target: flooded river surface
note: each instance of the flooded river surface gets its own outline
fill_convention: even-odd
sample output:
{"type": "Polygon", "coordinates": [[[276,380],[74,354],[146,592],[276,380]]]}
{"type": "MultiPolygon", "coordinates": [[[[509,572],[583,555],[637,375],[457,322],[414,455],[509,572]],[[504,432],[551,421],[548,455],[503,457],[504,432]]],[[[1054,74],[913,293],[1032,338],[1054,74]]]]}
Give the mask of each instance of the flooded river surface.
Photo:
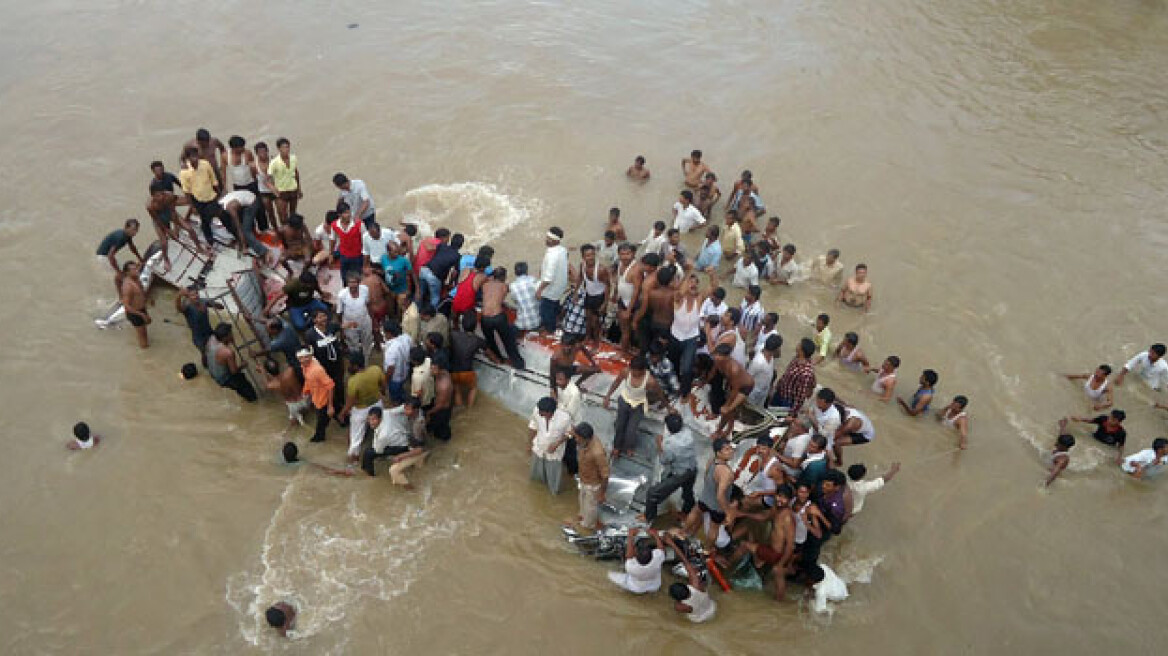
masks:
{"type": "MultiPolygon", "coordinates": [[[[1122,362],[1164,336],[1163,262],[1168,240],[1168,8],[1161,0],[1071,1],[644,2],[262,3],[21,2],[0,0],[0,320],[13,337],[0,361],[4,454],[0,461],[0,651],[7,653],[590,653],[1017,654],[1158,653],[1168,635],[1168,567],[1164,561],[1168,488],[1121,478],[1105,450],[1081,432],[1069,474],[1044,491],[1042,459],[1059,416],[1087,413],[1080,388],[1057,375],[1122,362]],[[877,472],[900,460],[905,468],[824,551],[853,593],[829,619],[748,591],[719,596],[716,621],[695,627],[676,616],[665,595],[633,599],[610,586],[603,568],[567,550],[556,527],[575,507],[574,493],[554,498],[527,480],[526,424],[488,399],[455,419],[455,440],[437,452],[414,494],[392,490],[387,478],[335,478],[276,464],[285,411],[272,399],[248,407],[204,377],[185,385],[174,374],[194,353],[168,292],[157,296],[149,351],[139,353],[128,330],[97,332],[91,321],[112,299],[110,280],[90,264],[99,238],[131,216],[142,218],[151,159],[176,169],[180,145],[201,125],[222,138],[291,139],[302,169],[305,214],[314,226],[336,197],[330,178],[338,170],[368,182],[384,224],[408,215],[496,245],[496,262],[538,261],[545,228],[563,225],[569,246],[598,238],[609,206],[621,206],[632,237],[667,215],[681,183],[679,159],[702,148],[724,191],[748,167],[802,261],[835,246],[847,267],[866,262],[876,287],[871,315],[834,308],[830,290],[813,285],[764,291],[764,306],[780,313],[785,359],[820,311],[831,312],[835,336],[856,329],[869,356],[900,355],[902,392],[926,366],[940,372],[939,397],[967,394],[973,427],[966,453],[931,420],[913,421],[861,394],[870,382],[828,365],[820,379],[870,412],[880,439],[847,454],[877,472]],[[261,626],[263,607],[287,597],[303,608],[296,639],[282,642],[261,626]],[[83,418],[107,439],[95,453],[66,453],[71,425],[83,418]],[[654,176],[646,186],[628,184],[623,169],[643,154],[654,176]]],[[[1129,452],[1168,432],[1152,393],[1132,379],[1116,396],[1128,414],[1129,452]]],[[[304,451],[319,462],[341,461],[340,435],[304,451]]]]}

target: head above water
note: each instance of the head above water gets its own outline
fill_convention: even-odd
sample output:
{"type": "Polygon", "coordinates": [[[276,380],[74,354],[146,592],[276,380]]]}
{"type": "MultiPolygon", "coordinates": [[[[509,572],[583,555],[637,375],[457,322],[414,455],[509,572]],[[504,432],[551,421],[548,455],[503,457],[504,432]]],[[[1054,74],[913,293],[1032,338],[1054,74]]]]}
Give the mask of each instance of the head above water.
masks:
{"type": "Polygon", "coordinates": [[[939,379],[938,373],[931,369],[925,369],[922,373],[920,379],[921,386],[930,388],[936,385],[939,379]]]}
{"type": "Polygon", "coordinates": [[[575,425],[573,432],[576,438],[585,443],[592,439],[594,435],[594,430],[591,424],[587,422],[580,422],[575,425]]]}
{"type": "Polygon", "coordinates": [[[343,172],[338,172],[333,176],[332,181],[334,185],[338,188],[343,189],[348,189],[349,183],[349,179],[343,172]]]}
{"type": "Polygon", "coordinates": [[[1157,343],[1151,346],[1148,353],[1150,361],[1154,362],[1157,361],[1165,355],[1166,349],[1164,344],[1157,343]]]}
{"type": "Polygon", "coordinates": [[[867,475],[867,469],[865,465],[861,463],[856,463],[847,468],[847,477],[852,481],[860,481],[867,475]]]}
{"type": "Polygon", "coordinates": [[[519,261],[514,266],[514,271],[516,276],[519,277],[526,276],[528,273],[528,263],[524,261],[519,261]]]}
{"type": "Polygon", "coordinates": [[[1075,439],[1072,435],[1066,434],[1060,434],[1056,440],[1056,447],[1062,451],[1067,451],[1075,445],[1075,439]]]}
{"type": "Polygon", "coordinates": [[[184,380],[188,381],[194,379],[198,374],[198,369],[194,363],[185,363],[180,370],[180,377],[184,380]]]}
{"type": "Polygon", "coordinates": [[[298,446],[293,442],[289,441],[284,443],[282,450],[282,455],[284,462],[289,464],[298,462],[298,446]]]}
{"type": "Polygon", "coordinates": [[[75,438],[82,442],[87,442],[91,436],[90,428],[86,422],[77,422],[73,428],[73,434],[75,438]]]}
{"type": "Polygon", "coordinates": [[[664,419],[664,423],[668,431],[675,434],[681,431],[684,427],[684,422],[680,414],[671,411],[664,419]]]}

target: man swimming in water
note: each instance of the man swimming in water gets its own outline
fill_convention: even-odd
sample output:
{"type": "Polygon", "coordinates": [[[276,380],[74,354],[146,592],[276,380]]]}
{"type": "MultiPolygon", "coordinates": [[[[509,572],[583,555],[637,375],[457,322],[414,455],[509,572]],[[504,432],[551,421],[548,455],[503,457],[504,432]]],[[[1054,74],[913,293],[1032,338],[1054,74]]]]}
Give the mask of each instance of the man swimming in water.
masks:
{"type": "Polygon", "coordinates": [[[1122,386],[1128,372],[1134,373],[1141,377],[1150,388],[1156,391],[1160,390],[1168,380],[1168,362],[1164,357],[1167,349],[1164,344],[1152,344],[1147,351],[1136,355],[1127,362],[1115,379],[1115,387],[1122,386]]]}
{"type": "Polygon", "coordinates": [[[631,179],[641,182],[649,181],[650,175],[650,171],[645,165],[647,160],[642,156],[637,156],[634,161],[633,165],[628,168],[626,172],[626,176],[631,179]]]}
{"type": "Polygon", "coordinates": [[[288,631],[295,629],[295,621],[297,613],[295,608],[289,603],[281,601],[268,608],[265,612],[265,618],[269,626],[276,630],[280,637],[287,637],[288,631]]]}
{"type": "Polygon", "coordinates": [[[1121,424],[1126,418],[1126,413],[1121,410],[1113,410],[1108,414],[1101,414],[1095,417],[1072,417],[1071,420],[1076,422],[1097,425],[1092,437],[1100,442],[1109,446],[1113,446],[1117,449],[1116,464],[1121,464],[1124,457],[1124,448],[1126,441],[1126,431],[1121,424]]]}
{"type": "Polygon", "coordinates": [[[934,389],[939,378],[936,372],[930,369],[926,369],[922,372],[919,382],[919,389],[912,395],[911,404],[906,402],[902,397],[898,397],[897,401],[901,408],[911,416],[918,416],[928,411],[934,393],[934,389]]]}
{"type": "Polygon", "coordinates": [[[1106,364],[1102,364],[1093,372],[1089,374],[1065,374],[1066,378],[1071,381],[1084,380],[1084,392],[1094,411],[1100,411],[1109,408],[1113,405],[1113,394],[1110,384],[1111,367],[1106,364]]]}
{"type": "Polygon", "coordinates": [[[968,400],[964,395],[957,395],[950,404],[936,413],[936,419],[949,428],[956,430],[959,435],[959,448],[963,450],[967,448],[967,440],[969,428],[969,417],[966,411],[968,400]]]}
{"type": "Polygon", "coordinates": [[[1143,479],[1146,475],[1159,473],[1168,463],[1168,439],[1162,438],[1156,438],[1153,442],[1151,448],[1140,451],[1126,458],[1120,465],[1122,471],[1137,479],[1143,479]]]}
{"type": "Polygon", "coordinates": [[[74,439],[67,444],[68,450],[88,450],[98,445],[101,440],[101,436],[91,433],[90,428],[86,422],[77,422],[73,428],[74,439]]]}
{"type": "Polygon", "coordinates": [[[1044,483],[1044,487],[1048,487],[1068,466],[1070,459],[1069,451],[1075,444],[1075,438],[1066,431],[1068,421],[1065,417],[1058,422],[1058,433],[1054,448],[1046,457],[1046,463],[1049,471],[1048,476],[1044,483]]]}
{"type": "Polygon", "coordinates": [[[690,189],[697,189],[700,185],[706,173],[710,172],[710,168],[702,161],[703,154],[701,150],[694,149],[689,158],[683,158],[681,162],[682,171],[685,178],[685,185],[690,189]]]}
{"type": "Polygon", "coordinates": [[[863,308],[865,312],[870,311],[872,300],[872,283],[867,279],[868,269],[865,263],[856,264],[854,275],[849,278],[842,287],[836,301],[855,308],[863,308]]]}

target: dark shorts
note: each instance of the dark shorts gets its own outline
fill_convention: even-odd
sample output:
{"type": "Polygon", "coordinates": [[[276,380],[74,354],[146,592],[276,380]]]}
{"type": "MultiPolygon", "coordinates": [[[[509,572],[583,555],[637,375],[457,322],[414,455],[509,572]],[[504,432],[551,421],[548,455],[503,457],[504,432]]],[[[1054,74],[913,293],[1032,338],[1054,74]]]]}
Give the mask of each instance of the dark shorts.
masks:
{"type": "Polygon", "coordinates": [[[289,201],[293,201],[298,199],[298,190],[293,190],[291,191],[283,191],[277,192],[277,197],[282,200],[289,201]]]}
{"type": "Polygon", "coordinates": [[[782,555],[767,544],[759,544],[755,553],[759,560],[768,565],[775,566],[782,560],[782,555]]]}
{"type": "Polygon", "coordinates": [[[858,445],[865,444],[869,443],[869,439],[860,433],[848,433],[849,436],[853,445],[858,445]]]}
{"type": "Polygon", "coordinates": [[[127,312],[126,314],[127,318],[131,325],[137,327],[146,325],[146,320],[139,316],[139,315],[127,312]]]}
{"type": "Polygon", "coordinates": [[[172,223],[174,214],[172,210],[164,210],[156,213],[155,217],[159,223],[163,224],[163,227],[169,229],[172,223]]]}
{"type": "Polygon", "coordinates": [[[602,293],[601,295],[586,295],[584,305],[585,310],[599,310],[604,302],[605,297],[602,293]]]}
{"type": "Polygon", "coordinates": [[[699,501],[697,505],[702,512],[708,513],[712,521],[720,524],[724,522],[726,518],[725,512],[709,508],[704,502],[699,501]]]}

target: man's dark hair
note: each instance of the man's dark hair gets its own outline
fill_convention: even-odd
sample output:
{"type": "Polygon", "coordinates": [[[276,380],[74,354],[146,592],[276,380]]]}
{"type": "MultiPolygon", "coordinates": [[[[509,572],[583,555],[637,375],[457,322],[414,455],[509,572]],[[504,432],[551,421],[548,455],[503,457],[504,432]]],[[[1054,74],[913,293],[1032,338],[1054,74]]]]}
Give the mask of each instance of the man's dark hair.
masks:
{"type": "Polygon", "coordinates": [[[465,236],[461,233],[455,233],[451,238],[450,247],[457,251],[462,248],[465,242],[465,236]]]}
{"type": "Polygon", "coordinates": [[[1115,419],[1120,422],[1124,421],[1126,418],[1126,413],[1122,410],[1115,409],[1110,413],[1111,417],[1115,419]]]}
{"type": "Polygon", "coordinates": [[[196,141],[204,142],[210,140],[210,134],[208,130],[204,128],[200,128],[196,130],[196,135],[195,137],[196,141]]]}
{"type": "Polygon", "coordinates": [[[375,406],[369,409],[368,416],[374,416],[380,419],[384,417],[384,410],[379,406],[375,406]]]}
{"type": "Polygon", "coordinates": [[[761,287],[757,285],[750,285],[748,289],[748,293],[756,300],[761,300],[762,291],[761,287]]]}
{"type": "Polygon", "coordinates": [[[397,320],[388,317],[383,323],[383,330],[391,337],[399,337],[402,333],[402,328],[400,324],[397,320]]]}
{"type": "Polygon", "coordinates": [[[768,337],[764,344],[764,350],[769,351],[777,351],[781,348],[783,341],[781,336],[777,334],[768,337]]]}
{"type": "Polygon", "coordinates": [[[591,424],[587,422],[579,422],[574,428],[574,432],[579,436],[587,440],[591,439],[594,435],[594,430],[591,424]]]}
{"type": "Polygon", "coordinates": [[[409,358],[412,365],[419,365],[425,362],[427,355],[425,349],[419,346],[415,346],[410,349],[410,354],[409,358]]]}
{"type": "Polygon", "coordinates": [[[564,236],[564,231],[560,228],[556,226],[552,226],[554,227],[549,228],[548,232],[556,236],[561,242],[564,236]]]}
{"type": "Polygon", "coordinates": [[[435,315],[436,311],[433,305],[426,303],[427,304],[420,305],[418,309],[419,315],[426,317],[431,317],[435,315]]]}
{"type": "Polygon", "coordinates": [[[616,236],[615,232],[611,230],[606,230],[603,236],[607,239],[611,239],[615,240],[616,236]]]}
{"type": "Polygon", "coordinates": [[[659,267],[661,262],[660,254],[654,253],[646,253],[641,259],[642,264],[651,267],[659,267]]]}
{"type": "Polygon", "coordinates": [[[268,146],[265,142],[261,141],[253,144],[253,149],[257,151],[261,149],[265,150],[269,150],[268,146]]]}
{"type": "Polygon", "coordinates": [[[816,564],[811,568],[807,570],[808,581],[812,584],[816,584],[823,581],[825,577],[825,573],[821,565],[816,564]]]}
{"type": "Polygon", "coordinates": [[[287,222],[289,226],[295,229],[303,229],[305,224],[304,225],[304,220],[302,215],[298,214],[291,214],[289,217],[287,222]]]}
{"type": "Polygon", "coordinates": [[[218,323],[213,330],[213,334],[217,340],[222,341],[231,336],[232,328],[228,323],[218,323]]]}
{"type": "Polygon", "coordinates": [[[854,346],[858,345],[859,337],[857,333],[853,332],[847,332],[844,337],[844,341],[854,346]]]}
{"type": "Polygon", "coordinates": [[[276,140],[276,145],[279,149],[281,146],[288,145],[290,146],[290,140],[284,137],[281,137],[276,140]]]}
{"type": "Polygon", "coordinates": [[[693,195],[692,191],[688,190],[683,190],[680,194],[681,197],[692,203],[693,199],[693,195]]]}
{"type": "Polygon", "coordinates": [[[434,233],[434,237],[440,239],[444,239],[450,237],[451,233],[449,229],[443,227],[437,229],[434,233]]]}
{"type": "Polygon", "coordinates": [[[198,369],[194,363],[186,363],[181,367],[180,372],[181,375],[184,380],[190,380],[198,376],[198,369]]]}
{"type": "Polygon", "coordinates": [[[1112,372],[1112,368],[1107,364],[1103,364],[1098,367],[1098,369],[1104,371],[1105,374],[1110,375],[1112,372]]]}
{"type": "Polygon", "coordinates": [[[676,433],[682,430],[684,426],[684,423],[681,415],[674,412],[672,412],[665,417],[664,422],[667,429],[672,433],[676,433]]]}
{"type": "Polygon", "coordinates": [[[861,481],[867,473],[867,467],[861,463],[857,463],[850,466],[847,470],[847,476],[853,481],[861,481]]]}
{"type": "Polygon", "coordinates": [[[76,438],[81,441],[88,441],[90,438],[90,429],[87,423],[83,422],[77,422],[73,428],[73,433],[76,438]]]}
{"type": "Polygon", "coordinates": [[[822,322],[826,326],[830,324],[830,316],[824,313],[822,313],[817,316],[817,321],[822,322]]]}
{"type": "Polygon", "coordinates": [[[959,404],[963,408],[968,405],[968,398],[963,395],[958,395],[954,397],[954,402],[959,404]]]}
{"type": "Polygon", "coordinates": [[[843,472],[837,469],[829,469],[824,476],[824,481],[829,481],[840,487],[846,485],[846,478],[843,472]]]}
{"type": "Polygon", "coordinates": [[[537,408],[540,413],[554,413],[557,407],[556,401],[551,397],[542,397],[537,403],[537,408]]]}
{"type": "Polygon", "coordinates": [[[358,351],[349,352],[348,358],[349,364],[356,369],[360,370],[365,368],[365,358],[362,352],[358,351]]]}
{"type": "Polygon", "coordinates": [[[284,462],[289,464],[298,462],[298,447],[294,442],[288,441],[282,446],[282,455],[284,462]]]}
{"type": "Polygon", "coordinates": [[[654,544],[648,540],[642,539],[636,543],[636,559],[639,564],[646,566],[651,562],[654,549],[654,544]]]}
{"type": "Polygon", "coordinates": [[[241,148],[245,146],[246,142],[244,138],[238,135],[234,135],[229,138],[228,143],[229,148],[241,148]]]}
{"type": "Polygon", "coordinates": [[[926,369],[922,372],[922,376],[925,380],[930,386],[936,385],[939,379],[938,374],[934,370],[930,369],[926,369]]]}
{"type": "Polygon", "coordinates": [[[646,370],[648,367],[648,362],[644,355],[635,355],[630,361],[629,368],[635,370],[646,370]]]}
{"type": "Polygon", "coordinates": [[[595,252],[596,248],[593,244],[587,243],[580,247],[580,251],[582,255],[591,252],[595,252]]]}
{"type": "Polygon", "coordinates": [[[411,395],[412,396],[407,397],[403,404],[410,406],[416,409],[422,406],[421,400],[419,397],[411,395]]]}
{"type": "Polygon", "coordinates": [[[791,485],[787,483],[783,483],[776,488],[775,494],[789,499],[794,498],[795,492],[791,485]]]}
{"type": "Polygon", "coordinates": [[[263,363],[264,369],[269,375],[275,376],[279,374],[279,364],[275,360],[270,357],[265,358],[263,363]]]}
{"type": "Polygon", "coordinates": [[[635,158],[635,162],[640,164],[644,164],[646,159],[642,156],[638,156],[635,158]]]}
{"type": "Polygon", "coordinates": [[[1056,441],[1057,445],[1065,450],[1072,448],[1075,444],[1075,438],[1071,435],[1067,434],[1059,435],[1056,441]]]}
{"type": "MultiPolygon", "coordinates": [[[[265,612],[265,617],[270,627],[275,628],[283,628],[287,621],[286,613],[272,605],[265,612]]],[[[294,443],[292,446],[295,447],[294,443]]]]}
{"type": "Polygon", "coordinates": [[[349,179],[344,173],[338,172],[333,176],[332,181],[335,186],[339,187],[350,181],[349,179]]]}
{"type": "Polygon", "coordinates": [[[491,259],[490,256],[479,254],[475,259],[473,265],[475,269],[480,270],[484,270],[490,267],[491,263],[491,259]]]}
{"type": "Polygon", "coordinates": [[[834,403],[836,399],[836,396],[833,390],[829,388],[822,388],[817,392],[816,397],[821,400],[826,401],[829,405],[834,403]]]}
{"type": "Polygon", "coordinates": [[[738,308],[730,307],[725,314],[730,316],[731,321],[734,325],[738,325],[741,320],[741,310],[738,308]]]}
{"type": "Polygon", "coordinates": [[[502,282],[506,280],[507,275],[507,271],[505,267],[497,267],[492,271],[491,277],[495,280],[502,282]]]}
{"type": "Polygon", "coordinates": [[[434,332],[429,332],[425,337],[425,341],[433,346],[434,350],[437,351],[441,350],[445,344],[445,338],[442,333],[434,332]]]}
{"type": "Polygon", "coordinates": [[[1166,348],[1164,344],[1157,343],[1151,346],[1150,350],[1156,353],[1158,356],[1163,357],[1166,352],[1166,348]]]}
{"type": "Polygon", "coordinates": [[[714,352],[715,355],[724,356],[730,356],[734,348],[728,344],[720,344],[715,347],[714,352]]]}
{"type": "Polygon", "coordinates": [[[1168,439],[1164,438],[1157,438],[1153,440],[1152,446],[1153,450],[1158,451],[1168,446],[1168,439]]]}
{"type": "Polygon", "coordinates": [[[489,260],[495,255],[495,250],[492,246],[488,245],[483,245],[478,249],[477,254],[479,256],[484,256],[489,260]]]}
{"type": "Polygon", "coordinates": [[[666,228],[666,222],[658,220],[654,224],[653,226],[656,231],[664,231],[666,228]]]}
{"type": "Polygon", "coordinates": [[[690,592],[687,584],[676,582],[670,585],[669,590],[669,596],[676,601],[684,601],[690,597],[690,592]]]}
{"type": "Polygon", "coordinates": [[[658,269],[656,275],[658,284],[662,286],[668,286],[673,278],[675,270],[674,267],[664,267],[658,269]]]}
{"type": "Polygon", "coordinates": [[[827,441],[826,437],[820,434],[814,434],[811,439],[810,442],[815,445],[822,450],[826,448],[827,444],[827,441]]]}
{"type": "Polygon", "coordinates": [[[417,229],[416,225],[412,224],[404,224],[403,229],[409,237],[413,237],[417,235],[417,229]]]}
{"type": "Polygon", "coordinates": [[[514,272],[517,277],[527,275],[528,271],[528,264],[524,261],[519,261],[514,266],[514,272]]]}
{"type": "Polygon", "coordinates": [[[898,368],[901,363],[899,357],[895,355],[890,355],[892,356],[888,356],[887,360],[892,364],[894,368],[898,368]]]}
{"type": "Polygon", "coordinates": [[[311,285],[315,285],[317,282],[317,278],[315,274],[311,271],[305,268],[299,275],[298,280],[302,283],[311,285]]]}
{"type": "Polygon", "coordinates": [[[160,168],[165,169],[164,163],[158,160],[156,160],[150,163],[150,165],[151,171],[155,168],[160,168]]]}
{"type": "Polygon", "coordinates": [[[696,149],[692,151],[691,152],[691,157],[699,158],[699,160],[702,156],[702,152],[703,151],[696,149]]]}
{"type": "Polygon", "coordinates": [[[618,217],[621,215],[621,211],[619,207],[612,207],[609,211],[610,216],[613,216],[618,217]]]}
{"type": "Polygon", "coordinates": [[[717,287],[712,294],[714,298],[721,302],[726,298],[726,293],[725,289],[721,287],[717,287]]]}

